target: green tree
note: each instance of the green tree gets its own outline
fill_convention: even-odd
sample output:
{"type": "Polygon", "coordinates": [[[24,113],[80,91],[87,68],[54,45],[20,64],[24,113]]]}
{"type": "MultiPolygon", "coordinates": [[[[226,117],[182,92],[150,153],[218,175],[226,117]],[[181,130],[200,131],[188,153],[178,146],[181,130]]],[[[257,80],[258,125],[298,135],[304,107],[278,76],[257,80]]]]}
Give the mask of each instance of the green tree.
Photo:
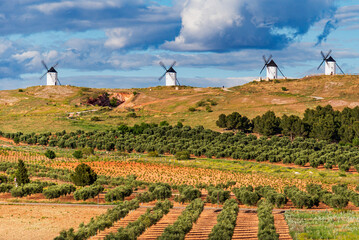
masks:
{"type": "Polygon", "coordinates": [[[291,115],[288,117],[287,115],[283,115],[281,122],[279,126],[282,130],[282,134],[286,136],[289,136],[293,141],[293,138],[299,136],[303,137],[307,135],[308,133],[308,128],[306,124],[297,116],[291,115]]]}
{"type": "Polygon", "coordinates": [[[216,125],[221,128],[225,128],[227,127],[226,122],[226,116],[225,114],[221,114],[220,113],[219,118],[216,122],[216,125]]]}
{"type": "Polygon", "coordinates": [[[83,163],[76,167],[75,172],[71,174],[71,179],[74,184],[78,186],[84,186],[93,184],[96,180],[97,179],[97,175],[91,167],[83,163]]]}
{"type": "Polygon", "coordinates": [[[27,170],[23,161],[19,159],[17,169],[15,173],[16,178],[16,182],[20,185],[22,185],[30,182],[30,181],[27,170]]]}
{"type": "Polygon", "coordinates": [[[48,158],[50,159],[54,159],[56,156],[55,152],[51,150],[47,150],[44,155],[48,158]]]}
{"type": "Polygon", "coordinates": [[[257,117],[253,119],[254,131],[255,131],[262,134],[266,136],[271,136],[280,133],[280,128],[279,126],[281,121],[279,117],[276,117],[275,113],[272,111],[267,111],[266,113],[261,116],[257,116],[257,117]]]}

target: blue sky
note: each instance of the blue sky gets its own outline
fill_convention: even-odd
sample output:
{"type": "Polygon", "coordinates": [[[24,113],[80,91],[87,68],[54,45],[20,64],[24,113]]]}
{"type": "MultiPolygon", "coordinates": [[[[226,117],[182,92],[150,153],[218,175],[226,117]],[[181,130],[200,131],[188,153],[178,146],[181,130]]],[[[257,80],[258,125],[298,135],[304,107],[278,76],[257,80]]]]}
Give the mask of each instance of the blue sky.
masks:
{"type": "Polygon", "coordinates": [[[58,62],[59,78],[62,84],[92,87],[127,88],[157,86],[165,83],[157,80],[164,72],[157,62],[162,61],[169,66],[175,59],[179,80],[182,84],[201,87],[212,86],[232,86],[242,84],[259,77],[259,72],[263,65],[262,55],[273,55],[276,62],[287,77],[300,78],[304,76],[324,72],[315,70],[321,61],[320,51],[328,52],[332,48],[334,57],[345,72],[355,74],[359,73],[359,2],[352,0],[183,0],[76,0],[13,0],[0,2],[0,89],[13,89],[45,84],[39,77],[45,72],[40,60],[43,60],[50,66],[58,62]]]}

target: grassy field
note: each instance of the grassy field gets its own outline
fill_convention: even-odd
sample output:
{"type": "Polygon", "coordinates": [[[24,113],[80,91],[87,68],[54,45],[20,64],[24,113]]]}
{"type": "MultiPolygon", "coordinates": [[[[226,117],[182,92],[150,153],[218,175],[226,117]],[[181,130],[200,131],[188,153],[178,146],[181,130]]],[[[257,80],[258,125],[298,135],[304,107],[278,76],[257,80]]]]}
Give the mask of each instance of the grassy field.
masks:
{"type": "Polygon", "coordinates": [[[294,240],[315,239],[332,239],[353,240],[358,239],[359,233],[359,213],[350,211],[324,212],[307,212],[289,211],[284,214],[290,230],[291,235],[294,240]]]}
{"type": "Polygon", "coordinates": [[[254,82],[228,89],[216,88],[202,88],[182,87],[178,90],[172,87],[157,87],[141,89],[94,89],[65,86],[40,86],[19,90],[0,91],[0,130],[8,132],[22,131],[28,133],[35,131],[40,132],[67,130],[71,131],[79,129],[86,130],[113,128],[123,123],[130,124],[145,122],[153,122],[158,123],[165,120],[172,124],[176,124],[179,121],[191,126],[202,125],[206,128],[219,130],[215,124],[219,114],[223,113],[228,114],[236,111],[251,118],[270,110],[275,111],[278,115],[287,114],[302,115],[306,108],[313,108],[318,105],[325,105],[330,104],[336,109],[359,106],[359,76],[351,76],[318,76],[295,80],[285,80],[266,82],[254,82]],[[88,97],[92,97],[101,92],[106,92],[110,94],[131,94],[136,93],[136,95],[114,109],[86,105],[82,104],[88,97]],[[135,111],[137,118],[128,117],[128,112],[135,111]],[[75,116],[68,118],[72,112],[83,112],[75,116]],[[95,115],[101,121],[91,121],[95,115]],[[189,107],[194,107],[196,111],[190,112],[189,107]],[[95,110],[92,112],[84,112],[89,110],[95,110]],[[286,91],[281,90],[284,86],[286,91]],[[212,106],[208,100],[212,102],[212,106]]]}

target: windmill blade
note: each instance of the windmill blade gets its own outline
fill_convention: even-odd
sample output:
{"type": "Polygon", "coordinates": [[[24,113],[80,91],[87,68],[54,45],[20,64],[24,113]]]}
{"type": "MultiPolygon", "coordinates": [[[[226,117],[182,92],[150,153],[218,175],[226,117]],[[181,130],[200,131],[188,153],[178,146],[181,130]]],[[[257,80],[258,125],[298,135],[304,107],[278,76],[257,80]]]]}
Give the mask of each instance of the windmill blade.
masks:
{"type": "Polygon", "coordinates": [[[260,74],[262,74],[263,70],[266,68],[267,64],[265,64],[262,69],[261,68],[260,74]]]}
{"type": "Polygon", "coordinates": [[[181,86],[180,82],[176,79],[176,81],[179,87],[180,86],[181,86]]]}
{"type": "Polygon", "coordinates": [[[175,60],[169,68],[174,67],[176,63],[176,62],[175,60]]]}
{"type": "Polygon", "coordinates": [[[57,77],[57,81],[59,85],[62,85],[59,79],[57,77]]]}
{"type": "Polygon", "coordinates": [[[54,68],[60,63],[58,62],[52,67],[54,68]]]}
{"type": "Polygon", "coordinates": [[[166,74],[166,72],[157,80],[161,81],[166,74]]]}
{"type": "Polygon", "coordinates": [[[166,67],[162,61],[159,62],[159,63],[165,70],[166,72],[167,70],[167,68],[166,67]]]}
{"type": "Polygon", "coordinates": [[[273,56],[271,54],[268,59],[267,63],[269,63],[273,56]]]}
{"type": "Polygon", "coordinates": [[[48,72],[49,70],[49,69],[44,61],[42,60],[41,62],[44,67],[45,67],[48,72]]]}
{"type": "Polygon", "coordinates": [[[323,60],[319,66],[318,66],[317,70],[319,70],[322,65],[325,61],[327,59],[323,59],[323,60]]]}
{"type": "Polygon", "coordinates": [[[281,71],[279,67],[277,67],[277,68],[283,77],[285,78],[285,76],[282,71],[281,71]]]}
{"type": "Polygon", "coordinates": [[[327,59],[330,55],[332,52],[332,50],[330,50],[326,56],[325,59],[327,59]]]}
{"type": "Polygon", "coordinates": [[[267,60],[264,54],[262,57],[265,63],[266,65],[268,61],[267,60]]]}
{"type": "Polygon", "coordinates": [[[46,71],[40,78],[40,81],[47,73],[46,71]]]}
{"type": "Polygon", "coordinates": [[[322,51],[321,52],[321,56],[324,58],[322,59],[326,59],[326,57],[322,51]]]}
{"type": "Polygon", "coordinates": [[[345,75],[345,74],[338,64],[336,62],[336,65],[344,75],[345,75]]]}

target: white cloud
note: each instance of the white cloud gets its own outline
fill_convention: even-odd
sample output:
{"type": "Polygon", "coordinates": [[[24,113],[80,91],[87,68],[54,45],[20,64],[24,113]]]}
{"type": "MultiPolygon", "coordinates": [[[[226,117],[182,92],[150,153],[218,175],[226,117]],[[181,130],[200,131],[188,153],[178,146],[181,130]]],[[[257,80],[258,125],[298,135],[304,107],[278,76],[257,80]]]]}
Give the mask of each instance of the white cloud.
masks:
{"type": "Polygon", "coordinates": [[[305,34],[313,24],[326,16],[331,16],[330,8],[334,8],[332,0],[279,0],[275,1],[261,0],[187,0],[183,6],[181,15],[182,19],[182,25],[180,33],[174,40],[165,42],[162,46],[163,48],[176,51],[231,51],[237,49],[246,49],[250,48],[265,49],[282,49],[295,39],[296,36],[305,34]],[[302,10],[298,14],[298,9],[302,10]]]}
{"type": "Polygon", "coordinates": [[[125,28],[115,28],[106,31],[106,35],[108,38],[105,43],[105,46],[111,48],[123,48],[130,43],[130,41],[133,35],[133,30],[125,28]]]}

